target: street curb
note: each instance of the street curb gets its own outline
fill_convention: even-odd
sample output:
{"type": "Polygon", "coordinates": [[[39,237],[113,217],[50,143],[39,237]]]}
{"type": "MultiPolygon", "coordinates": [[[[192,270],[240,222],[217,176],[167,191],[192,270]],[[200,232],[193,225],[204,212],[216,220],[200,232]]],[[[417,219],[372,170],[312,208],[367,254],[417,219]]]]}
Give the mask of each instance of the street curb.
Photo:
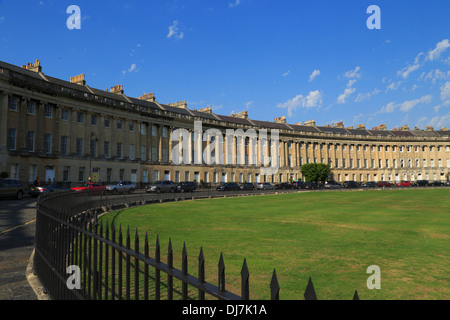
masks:
{"type": "Polygon", "coordinates": [[[34,272],[34,261],[35,249],[33,249],[33,251],[30,257],[26,270],[26,277],[29,283],[37,297],[38,300],[52,300],[50,296],[46,293],[44,288],[42,284],[35,273],[34,272]]]}

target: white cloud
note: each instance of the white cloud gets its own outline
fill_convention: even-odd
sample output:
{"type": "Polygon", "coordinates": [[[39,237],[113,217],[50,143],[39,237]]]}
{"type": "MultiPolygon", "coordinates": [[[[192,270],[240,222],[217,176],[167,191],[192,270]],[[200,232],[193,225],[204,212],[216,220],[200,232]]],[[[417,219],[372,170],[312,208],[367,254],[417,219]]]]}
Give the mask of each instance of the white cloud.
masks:
{"type": "Polygon", "coordinates": [[[323,101],[322,96],[322,95],[317,89],[316,91],[310,92],[308,96],[306,98],[306,102],[304,106],[308,108],[312,108],[314,107],[321,106],[323,101]]]}
{"type": "Polygon", "coordinates": [[[232,7],[238,6],[240,4],[240,0],[235,0],[235,2],[233,3],[229,3],[229,7],[231,8],[232,7]]]}
{"type": "Polygon", "coordinates": [[[405,79],[413,72],[419,69],[422,66],[419,64],[412,64],[414,65],[409,65],[409,66],[397,72],[398,75],[405,79]]]}
{"type": "Polygon", "coordinates": [[[344,73],[344,77],[351,79],[354,78],[360,78],[360,74],[359,71],[360,71],[360,67],[358,66],[353,70],[351,70],[344,73]]]}
{"type": "Polygon", "coordinates": [[[288,116],[291,117],[294,111],[298,108],[309,108],[320,107],[323,101],[321,93],[317,90],[309,93],[306,98],[300,94],[293,98],[283,103],[280,103],[276,106],[279,108],[287,108],[288,116]]]}
{"type": "Polygon", "coordinates": [[[284,77],[285,77],[290,74],[291,71],[289,70],[282,75],[284,77]]]}
{"type": "Polygon", "coordinates": [[[356,102],[362,102],[362,101],[370,99],[371,96],[376,95],[381,92],[379,91],[381,90],[375,89],[371,92],[369,92],[365,94],[359,93],[356,98],[355,101],[356,102]]]}
{"type": "Polygon", "coordinates": [[[314,70],[310,76],[309,78],[309,82],[312,82],[316,77],[320,75],[320,70],[314,70]]]}
{"type": "Polygon", "coordinates": [[[418,99],[406,101],[397,105],[395,102],[390,102],[386,105],[384,106],[377,112],[375,114],[389,113],[393,113],[396,109],[399,109],[404,112],[408,112],[412,110],[413,108],[419,104],[423,103],[430,104],[432,100],[432,96],[430,95],[426,95],[418,99]]]}
{"type": "MultiPolygon", "coordinates": [[[[350,79],[347,84],[346,88],[342,94],[338,96],[337,101],[338,104],[344,104],[347,102],[347,98],[357,90],[351,86],[357,81],[354,79],[350,79]]],[[[359,68],[358,66],[357,68],[359,68]]],[[[356,72],[356,69],[355,70],[356,72]]]]}
{"type": "Polygon", "coordinates": [[[389,84],[386,88],[386,93],[390,91],[394,91],[397,90],[402,83],[402,81],[397,81],[399,82],[393,82],[389,84]]]}
{"type": "Polygon", "coordinates": [[[434,85],[439,80],[445,80],[450,78],[450,71],[444,72],[443,72],[438,69],[434,69],[436,70],[431,70],[429,73],[423,72],[419,78],[419,80],[422,80],[426,81],[431,80],[431,81],[434,85]]]}
{"type": "Polygon", "coordinates": [[[412,110],[415,106],[421,103],[429,103],[432,101],[432,97],[431,95],[427,95],[418,99],[407,101],[406,101],[401,104],[400,105],[400,110],[404,112],[408,112],[412,110]]]}
{"type": "Polygon", "coordinates": [[[437,129],[442,127],[446,127],[450,126],[450,112],[442,116],[437,116],[433,118],[429,121],[429,125],[437,129]]]}
{"type": "Polygon", "coordinates": [[[179,31],[178,25],[178,21],[176,19],[174,22],[173,20],[173,25],[169,27],[169,32],[167,36],[167,38],[169,38],[173,37],[176,39],[183,39],[184,35],[184,33],[179,31]]]}
{"type": "Polygon", "coordinates": [[[433,61],[439,59],[440,55],[450,47],[450,44],[448,39],[445,39],[440,42],[436,44],[436,47],[428,52],[428,54],[426,58],[426,60],[433,61]]]}
{"type": "Polygon", "coordinates": [[[136,70],[136,64],[132,64],[130,68],[129,67],[128,72],[130,72],[130,73],[136,70]]]}
{"type": "Polygon", "coordinates": [[[446,82],[441,88],[441,92],[440,96],[442,101],[450,100],[450,82],[446,82]]]}

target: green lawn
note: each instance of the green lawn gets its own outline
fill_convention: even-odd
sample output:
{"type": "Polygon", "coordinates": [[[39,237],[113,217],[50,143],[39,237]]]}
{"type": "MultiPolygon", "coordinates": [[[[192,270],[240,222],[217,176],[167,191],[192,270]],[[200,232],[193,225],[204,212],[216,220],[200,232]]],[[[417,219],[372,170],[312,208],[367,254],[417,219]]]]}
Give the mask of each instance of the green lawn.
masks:
{"type": "Polygon", "coordinates": [[[361,299],[450,299],[450,277],[448,271],[450,264],[450,189],[410,190],[412,189],[345,192],[305,192],[289,194],[187,201],[157,204],[107,214],[103,218],[118,225],[129,226],[131,234],[138,228],[142,244],[146,231],[153,251],[157,234],[160,238],[162,261],[166,261],[168,241],[171,237],[174,251],[175,267],[180,268],[182,248],[185,241],[189,259],[189,272],[197,276],[197,258],[202,246],[206,261],[207,281],[217,285],[217,267],[221,251],[223,252],[226,268],[227,290],[240,294],[240,271],[245,257],[250,271],[250,299],[270,299],[270,278],[275,267],[281,289],[280,300],[302,299],[309,277],[313,280],[318,299],[351,299],[356,288],[361,299]],[[370,265],[378,265],[381,271],[381,290],[369,290],[365,284],[369,276],[366,271],[370,265]]]}

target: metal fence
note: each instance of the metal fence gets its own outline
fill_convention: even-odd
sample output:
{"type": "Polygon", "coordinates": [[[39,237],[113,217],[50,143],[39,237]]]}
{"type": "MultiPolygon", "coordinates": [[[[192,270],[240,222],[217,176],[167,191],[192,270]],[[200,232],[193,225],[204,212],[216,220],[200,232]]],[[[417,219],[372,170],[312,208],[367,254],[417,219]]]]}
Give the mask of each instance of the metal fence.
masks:
{"type": "MultiPolygon", "coordinates": [[[[197,300],[213,299],[226,300],[250,300],[249,283],[249,272],[245,258],[241,270],[241,292],[238,294],[227,291],[225,276],[225,264],[222,253],[218,262],[217,285],[206,282],[205,259],[201,248],[198,258],[198,277],[191,275],[188,270],[188,257],[185,244],[181,255],[181,270],[174,267],[174,255],[170,239],[167,257],[162,262],[160,242],[158,237],[151,257],[149,250],[150,246],[147,233],[142,245],[137,230],[132,236],[128,227],[125,233],[121,226],[117,231],[113,224],[105,224],[98,219],[100,214],[108,211],[166,201],[177,201],[195,198],[223,197],[224,193],[208,192],[204,193],[164,194],[155,195],[142,193],[115,196],[95,195],[82,192],[58,194],[41,197],[37,204],[36,232],[34,270],[50,297],[56,300],[168,300],[179,299],[186,300],[190,299],[197,300]],[[77,266],[72,276],[70,266],[77,266]]],[[[270,284],[270,299],[279,300],[280,287],[278,283],[276,270],[274,270],[270,284]]],[[[317,299],[311,277],[303,296],[307,300],[317,299]]],[[[226,193],[226,196],[239,196],[242,192],[226,193]]],[[[359,299],[356,290],[352,299],[359,299]]]]}

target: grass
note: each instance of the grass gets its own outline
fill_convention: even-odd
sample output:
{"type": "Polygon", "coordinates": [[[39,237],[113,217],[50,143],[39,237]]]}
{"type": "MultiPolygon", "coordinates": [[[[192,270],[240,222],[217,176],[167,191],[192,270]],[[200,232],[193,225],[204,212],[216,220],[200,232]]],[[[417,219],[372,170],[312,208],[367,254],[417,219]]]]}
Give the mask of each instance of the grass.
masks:
{"type": "Polygon", "coordinates": [[[270,281],[275,267],[281,289],[280,300],[302,299],[309,277],[313,280],[318,299],[351,299],[356,288],[361,299],[397,300],[434,299],[448,299],[450,295],[450,277],[448,273],[450,262],[449,246],[450,240],[450,189],[415,190],[407,189],[352,192],[307,192],[279,195],[213,199],[157,204],[109,213],[102,218],[117,225],[129,226],[132,236],[138,228],[141,245],[146,232],[153,247],[159,234],[163,262],[167,253],[168,242],[171,237],[174,253],[175,267],[181,269],[181,255],[184,241],[189,255],[189,272],[196,277],[198,255],[202,246],[206,261],[207,281],[217,285],[217,265],[222,251],[226,267],[227,290],[240,294],[240,271],[245,257],[250,273],[250,299],[270,299],[270,281]],[[369,290],[365,284],[370,275],[365,272],[370,265],[378,265],[381,271],[381,290],[369,290]]]}

